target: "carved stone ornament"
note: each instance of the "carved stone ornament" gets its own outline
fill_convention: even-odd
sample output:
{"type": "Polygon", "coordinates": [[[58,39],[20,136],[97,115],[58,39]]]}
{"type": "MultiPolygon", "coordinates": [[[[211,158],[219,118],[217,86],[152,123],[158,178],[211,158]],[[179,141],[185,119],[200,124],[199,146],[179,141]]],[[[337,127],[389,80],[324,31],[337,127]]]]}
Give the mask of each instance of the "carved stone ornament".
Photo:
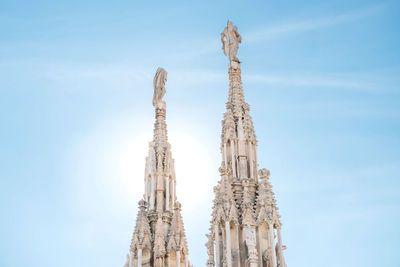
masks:
{"type": "Polygon", "coordinates": [[[267,180],[270,176],[270,171],[264,168],[262,170],[261,168],[258,172],[258,173],[260,177],[260,179],[264,179],[267,178],[267,180]]]}
{"type": "Polygon", "coordinates": [[[165,88],[165,84],[167,80],[167,73],[163,68],[159,67],[157,70],[153,80],[154,90],[153,100],[152,104],[156,107],[158,104],[162,103],[162,99],[165,94],[166,90],[165,88]]]}
{"type": "Polygon", "coordinates": [[[208,257],[209,257],[207,263],[208,266],[213,266],[214,264],[214,243],[211,234],[206,234],[207,239],[207,243],[204,245],[206,245],[208,257]]]}
{"type": "Polygon", "coordinates": [[[229,58],[230,62],[234,61],[239,62],[239,61],[236,56],[238,50],[239,44],[240,42],[241,44],[241,37],[237,30],[237,27],[233,25],[231,21],[228,21],[227,24],[226,28],[224,30],[221,34],[222,49],[223,49],[225,55],[229,58]]]}
{"type": "Polygon", "coordinates": [[[272,267],[272,250],[273,249],[269,248],[265,250],[264,251],[262,257],[262,259],[265,265],[263,266],[268,267],[272,267]]]}
{"type": "Polygon", "coordinates": [[[248,259],[247,259],[251,266],[252,265],[258,262],[258,253],[256,247],[256,236],[255,229],[250,227],[250,225],[246,225],[248,226],[243,229],[244,240],[248,249],[248,259]]]}

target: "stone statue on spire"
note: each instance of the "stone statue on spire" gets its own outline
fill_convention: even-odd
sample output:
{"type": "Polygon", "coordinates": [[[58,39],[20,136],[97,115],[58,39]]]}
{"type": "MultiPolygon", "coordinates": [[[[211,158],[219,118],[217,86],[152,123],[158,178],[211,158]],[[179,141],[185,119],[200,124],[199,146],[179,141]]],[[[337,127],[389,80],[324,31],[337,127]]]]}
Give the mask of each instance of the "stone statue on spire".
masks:
{"type": "Polygon", "coordinates": [[[221,34],[222,49],[223,49],[225,55],[229,58],[230,62],[233,61],[239,62],[238,58],[236,56],[238,50],[239,44],[240,42],[241,44],[241,37],[237,30],[237,27],[233,25],[231,21],[228,21],[226,26],[224,30],[221,34]]]}
{"type": "Polygon", "coordinates": [[[166,90],[165,88],[165,84],[167,80],[167,74],[168,74],[163,68],[159,67],[157,70],[153,80],[154,90],[153,102],[152,103],[154,107],[155,107],[162,102],[163,102],[162,99],[165,94],[166,90]]]}

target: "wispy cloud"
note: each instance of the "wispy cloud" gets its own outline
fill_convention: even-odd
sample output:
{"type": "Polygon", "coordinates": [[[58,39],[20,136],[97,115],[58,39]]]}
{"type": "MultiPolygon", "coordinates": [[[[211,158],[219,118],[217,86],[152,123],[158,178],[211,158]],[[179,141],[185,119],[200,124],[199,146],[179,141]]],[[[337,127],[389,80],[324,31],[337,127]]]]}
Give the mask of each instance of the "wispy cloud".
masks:
{"type": "MultiPolygon", "coordinates": [[[[153,76],[154,69],[147,66],[139,68],[133,64],[129,65],[125,64],[59,64],[39,63],[23,64],[17,60],[17,62],[5,64],[0,63],[0,69],[15,69],[21,67],[31,69],[31,79],[39,79],[47,82],[54,88],[76,90],[95,88],[98,90],[102,89],[123,90],[127,89],[131,90],[133,84],[135,88],[143,88],[152,87],[150,82],[153,76]],[[55,84],[59,86],[54,87],[55,84]]],[[[312,87],[345,90],[351,90],[360,92],[377,94],[400,93],[399,78],[400,68],[376,70],[368,72],[355,73],[343,72],[334,73],[328,72],[306,72],[302,71],[287,73],[282,72],[256,73],[243,72],[243,82],[289,87],[312,87]]],[[[214,71],[207,69],[199,68],[189,69],[173,68],[168,68],[169,75],[168,79],[171,86],[190,86],[207,83],[225,83],[228,79],[226,71],[214,71]]],[[[0,77],[7,75],[7,70],[0,77]]]]}
{"type": "MultiPolygon", "coordinates": [[[[243,83],[249,82],[254,83],[290,87],[311,87],[326,88],[344,90],[349,90],[375,94],[386,93],[400,93],[400,86],[398,86],[398,77],[399,70],[386,71],[362,73],[327,73],[323,72],[307,73],[302,72],[294,73],[277,73],[263,74],[257,73],[243,74],[243,83]]],[[[223,72],[215,72],[203,69],[189,70],[173,69],[171,72],[171,82],[180,84],[195,83],[223,83],[228,79],[227,74],[223,72]]]]}
{"type": "MultiPolygon", "coordinates": [[[[243,42],[250,43],[262,41],[279,39],[292,34],[298,34],[316,30],[324,29],[338,25],[347,24],[367,18],[379,14],[386,6],[382,4],[345,13],[321,17],[316,17],[300,20],[288,22],[276,22],[254,31],[248,32],[242,32],[239,30],[243,37],[243,42]]],[[[201,57],[205,57],[210,56],[221,51],[221,44],[219,43],[219,39],[214,36],[209,36],[208,39],[190,40],[183,39],[179,41],[179,49],[175,46],[171,48],[173,52],[161,56],[169,61],[176,61],[177,58],[183,61],[190,61],[195,60],[201,57]]]]}
{"type": "Polygon", "coordinates": [[[384,5],[379,5],[347,13],[324,17],[314,18],[286,23],[271,25],[261,29],[245,34],[245,41],[250,43],[260,41],[277,39],[285,36],[291,34],[296,34],[314,30],[322,29],[342,24],[344,24],[363,19],[377,14],[384,9],[384,5]]]}
{"type": "Polygon", "coordinates": [[[245,81],[265,84],[289,86],[300,87],[306,87],[337,88],[342,89],[366,92],[369,93],[382,93],[399,92],[400,88],[390,83],[390,76],[383,79],[381,77],[376,81],[363,75],[337,74],[324,73],[306,74],[298,73],[300,74],[267,74],[263,75],[257,74],[250,74],[244,76],[245,81]],[[385,79],[385,83],[381,81],[385,79]]]}

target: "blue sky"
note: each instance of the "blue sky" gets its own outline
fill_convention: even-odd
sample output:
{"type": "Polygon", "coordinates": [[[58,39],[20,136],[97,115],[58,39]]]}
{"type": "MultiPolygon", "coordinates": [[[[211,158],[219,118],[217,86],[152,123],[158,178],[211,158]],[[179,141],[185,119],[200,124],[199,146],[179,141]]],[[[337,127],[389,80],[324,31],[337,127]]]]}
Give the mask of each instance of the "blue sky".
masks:
{"type": "Polygon", "coordinates": [[[0,1],[0,213],[0,266],[55,266],[122,266],[128,249],[143,188],[144,161],[153,128],[152,79],[158,65],[169,71],[166,96],[169,137],[176,163],[179,199],[182,204],[192,263],[199,267],[206,263],[205,237],[211,212],[212,190],[218,179],[220,125],[228,91],[227,59],[221,51],[220,34],[229,18],[237,25],[243,41],[239,49],[246,100],[250,105],[258,139],[259,167],[271,169],[271,179],[282,217],[287,266],[308,267],[335,266],[398,266],[400,262],[398,241],[400,237],[400,156],[400,5],[398,1],[228,1],[169,2],[121,1],[4,1],[0,1]]]}

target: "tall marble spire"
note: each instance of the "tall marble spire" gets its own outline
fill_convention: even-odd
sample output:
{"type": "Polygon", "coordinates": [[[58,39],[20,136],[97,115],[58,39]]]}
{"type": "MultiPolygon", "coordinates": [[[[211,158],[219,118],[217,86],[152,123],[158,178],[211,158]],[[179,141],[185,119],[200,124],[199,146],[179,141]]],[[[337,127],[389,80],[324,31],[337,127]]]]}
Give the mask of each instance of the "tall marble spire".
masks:
{"type": "Polygon", "coordinates": [[[249,106],[246,102],[244,96],[241,77],[241,67],[240,62],[236,56],[241,38],[236,27],[229,20],[227,26],[221,34],[222,48],[229,61],[228,69],[229,77],[229,95],[222,123],[221,146],[222,161],[220,171],[221,179],[214,189],[215,194],[210,231],[206,245],[209,256],[206,266],[229,267],[247,266],[254,267],[258,266],[269,267],[286,267],[282,251],[285,247],[282,243],[280,230],[281,226],[280,218],[269,180],[269,172],[265,169],[257,171],[258,166],[257,157],[257,142],[249,106]]]}
{"type": "Polygon", "coordinates": [[[135,229],[126,263],[124,267],[137,267],[146,266],[165,267],[169,266],[184,267],[189,267],[187,242],[181,212],[181,204],[177,203],[176,192],[176,181],[174,165],[174,160],[171,153],[171,147],[168,141],[166,119],[166,104],[162,99],[165,93],[165,85],[167,78],[167,73],[163,68],[158,68],[154,80],[154,90],[153,105],[155,108],[155,118],[153,139],[149,144],[149,151],[146,160],[144,182],[145,180],[145,189],[144,200],[139,200],[139,209],[135,229]]]}

